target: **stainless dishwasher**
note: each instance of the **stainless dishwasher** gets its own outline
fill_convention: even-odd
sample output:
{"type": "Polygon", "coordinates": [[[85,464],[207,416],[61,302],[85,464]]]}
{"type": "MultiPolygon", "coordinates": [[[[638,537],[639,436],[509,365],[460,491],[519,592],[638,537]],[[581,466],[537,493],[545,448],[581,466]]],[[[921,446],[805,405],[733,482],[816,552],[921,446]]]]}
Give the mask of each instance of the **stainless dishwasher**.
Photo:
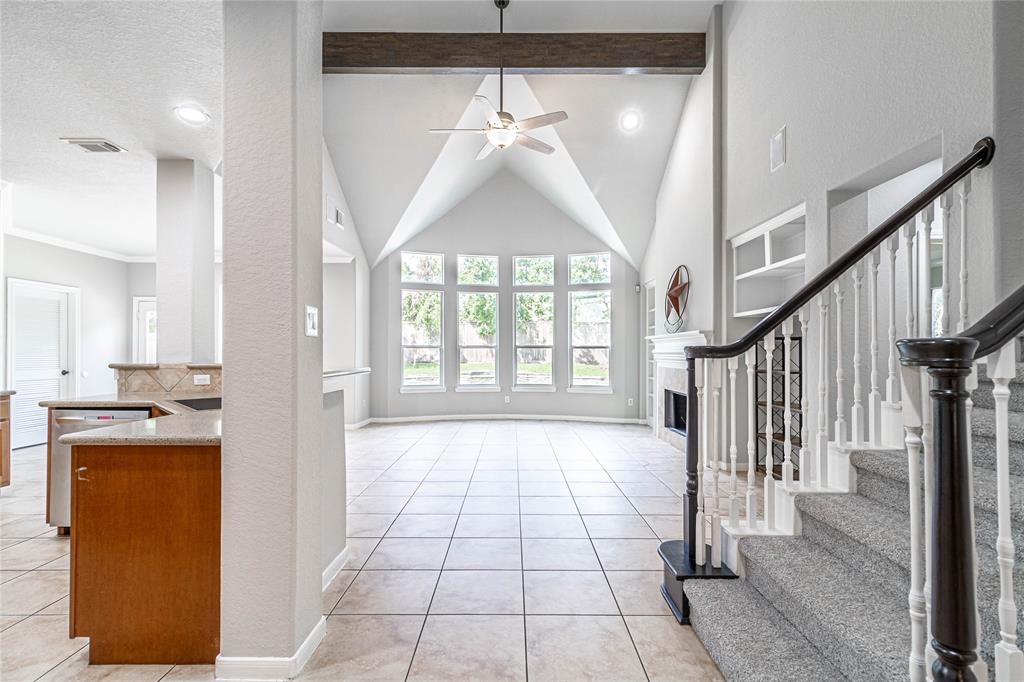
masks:
{"type": "Polygon", "coordinates": [[[71,517],[70,502],[71,480],[71,446],[59,443],[59,437],[72,433],[146,419],[150,417],[149,410],[109,408],[102,409],[53,409],[50,436],[50,457],[48,475],[48,496],[47,519],[48,524],[63,529],[70,527],[71,517]]]}

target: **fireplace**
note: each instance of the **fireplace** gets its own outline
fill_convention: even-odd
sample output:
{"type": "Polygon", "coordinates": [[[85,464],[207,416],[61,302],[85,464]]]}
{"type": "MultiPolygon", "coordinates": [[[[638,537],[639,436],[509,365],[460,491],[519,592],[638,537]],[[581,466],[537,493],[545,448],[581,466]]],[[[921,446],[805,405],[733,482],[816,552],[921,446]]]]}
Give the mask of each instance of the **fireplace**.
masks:
{"type": "Polygon", "coordinates": [[[664,422],[665,428],[685,437],[687,430],[686,424],[687,412],[687,394],[668,389],[664,389],[664,422]]]}

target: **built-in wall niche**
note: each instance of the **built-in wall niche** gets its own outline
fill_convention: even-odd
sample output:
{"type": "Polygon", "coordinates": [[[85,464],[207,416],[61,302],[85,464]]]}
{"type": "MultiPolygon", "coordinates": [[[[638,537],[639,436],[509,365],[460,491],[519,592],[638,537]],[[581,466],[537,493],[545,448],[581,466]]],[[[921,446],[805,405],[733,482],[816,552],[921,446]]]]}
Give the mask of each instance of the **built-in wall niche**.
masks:
{"type": "Polygon", "coordinates": [[[733,316],[738,317],[760,317],[768,314],[786,300],[805,283],[805,221],[806,209],[805,204],[801,204],[730,240],[733,254],[734,299],[733,316]]]}

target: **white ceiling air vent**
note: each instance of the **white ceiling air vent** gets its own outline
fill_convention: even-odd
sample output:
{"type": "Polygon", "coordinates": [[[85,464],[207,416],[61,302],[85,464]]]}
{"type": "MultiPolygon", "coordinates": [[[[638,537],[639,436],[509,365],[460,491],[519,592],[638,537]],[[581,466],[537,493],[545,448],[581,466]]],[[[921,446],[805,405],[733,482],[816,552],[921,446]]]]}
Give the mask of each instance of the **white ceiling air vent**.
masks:
{"type": "Polygon", "coordinates": [[[125,152],[125,149],[108,140],[100,138],[60,138],[61,141],[68,144],[75,145],[87,152],[100,153],[114,153],[125,152]]]}

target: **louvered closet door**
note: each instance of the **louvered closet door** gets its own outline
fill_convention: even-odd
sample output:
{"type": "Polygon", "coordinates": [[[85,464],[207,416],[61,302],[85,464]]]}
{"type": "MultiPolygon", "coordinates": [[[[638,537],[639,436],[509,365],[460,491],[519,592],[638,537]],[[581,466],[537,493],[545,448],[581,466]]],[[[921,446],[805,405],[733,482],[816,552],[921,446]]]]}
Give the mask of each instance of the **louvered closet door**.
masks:
{"type": "Polygon", "coordinates": [[[16,448],[45,443],[47,439],[47,410],[37,404],[42,400],[66,397],[69,375],[68,311],[69,297],[67,293],[22,283],[11,282],[11,296],[13,328],[10,332],[13,388],[17,393],[13,398],[12,433],[12,447],[16,448]]]}

